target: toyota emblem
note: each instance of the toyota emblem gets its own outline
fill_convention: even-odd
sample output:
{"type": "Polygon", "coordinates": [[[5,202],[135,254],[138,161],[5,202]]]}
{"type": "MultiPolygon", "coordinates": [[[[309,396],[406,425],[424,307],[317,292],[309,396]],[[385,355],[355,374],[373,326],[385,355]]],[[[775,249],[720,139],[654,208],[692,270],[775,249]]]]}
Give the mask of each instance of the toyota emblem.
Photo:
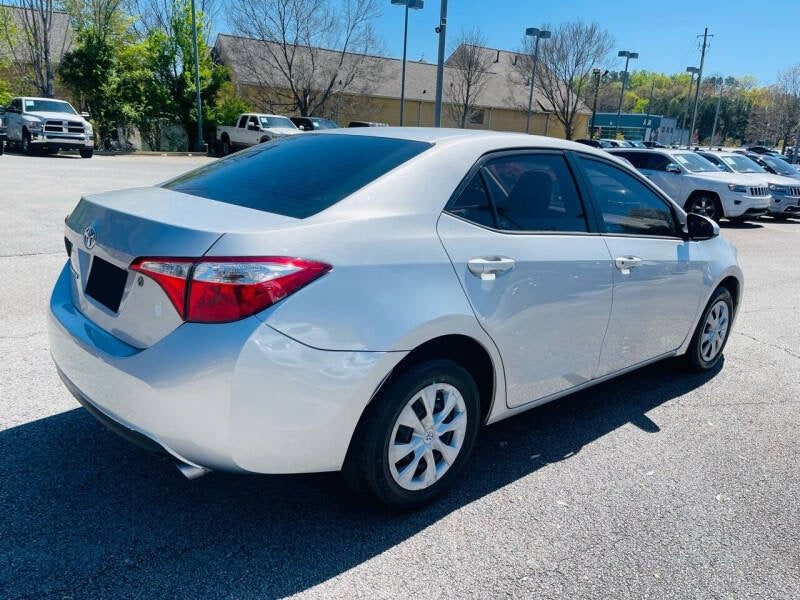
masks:
{"type": "Polygon", "coordinates": [[[90,250],[95,246],[96,240],[96,232],[91,225],[84,230],[83,235],[83,239],[85,247],[90,250]]]}

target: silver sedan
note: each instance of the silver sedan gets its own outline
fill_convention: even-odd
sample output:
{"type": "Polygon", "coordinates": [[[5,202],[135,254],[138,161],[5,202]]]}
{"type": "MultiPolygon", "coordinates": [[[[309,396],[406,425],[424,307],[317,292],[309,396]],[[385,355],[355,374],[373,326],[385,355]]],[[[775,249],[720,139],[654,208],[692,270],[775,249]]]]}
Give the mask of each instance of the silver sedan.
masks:
{"type": "Polygon", "coordinates": [[[686,213],[623,161],[587,146],[544,137],[458,130],[380,128],[313,133],[259,145],[156,186],[83,197],[66,220],[65,241],[68,259],[53,291],[49,313],[51,352],[64,384],[97,419],[133,442],[172,456],[185,476],[195,477],[211,470],[264,473],[343,471],[350,483],[389,506],[403,508],[423,505],[447,488],[463,471],[481,425],[491,423],[665,357],[680,355],[691,369],[712,370],[720,361],[742,293],[742,277],[735,251],[706,217],[686,213]]]}

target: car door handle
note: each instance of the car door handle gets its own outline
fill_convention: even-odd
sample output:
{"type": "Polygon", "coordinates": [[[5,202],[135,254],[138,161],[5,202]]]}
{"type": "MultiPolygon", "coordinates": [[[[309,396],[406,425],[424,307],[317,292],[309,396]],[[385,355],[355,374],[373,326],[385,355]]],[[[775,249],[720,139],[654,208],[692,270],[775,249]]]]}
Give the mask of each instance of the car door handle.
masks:
{"type": "Polygon", "coordinates": [[[630,269],[640,266],[643,262],[641,258],[634,256],[623,256],[615,258],[614,264],[616,268],[624,275],[630,274],[630,269]]]}
{"type": "Polygon", "coordinates": [[[467,264],[470,272],[474,275],[478,276],[483,280],[494,280],[497,274],[507,272],[514,268],[515,264],[515,260],[511,258],[495,256],[497,257],[478,257],[470,259],[467,264]]]}

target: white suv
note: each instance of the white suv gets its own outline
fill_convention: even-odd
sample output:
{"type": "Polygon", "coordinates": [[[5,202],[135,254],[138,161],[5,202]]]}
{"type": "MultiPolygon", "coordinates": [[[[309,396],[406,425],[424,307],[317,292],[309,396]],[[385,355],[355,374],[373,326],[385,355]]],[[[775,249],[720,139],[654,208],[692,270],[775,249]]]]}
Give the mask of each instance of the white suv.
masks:
{"type": "Polygon", "coordinates": [[[646,177],[652,181],[688,212],[701,214],[718,221],[723,217],[733,220],[743,220],[760,216],[768,212],[771,200],[771,196],[767,180],[756,180],[750,175],[723,172],[715,165],[693,151],[666,149],[653,150],[625,149],[610,149],[610,153],[628,160],[646,177]]]}
{"type": "Polygon", "coordinates": [[[769,207],[769,213],[775,218],[784,219],[793,214],[800,214],[800,180],[782,175],[769,173],[766,169],[749,157],[740,153],[724,152],[701,151],[697,153],[716,165],[722,170],[731,173],[737,173],[749,176],[757,181],[766,180],[772,196],[772,201],[769,207]]]}

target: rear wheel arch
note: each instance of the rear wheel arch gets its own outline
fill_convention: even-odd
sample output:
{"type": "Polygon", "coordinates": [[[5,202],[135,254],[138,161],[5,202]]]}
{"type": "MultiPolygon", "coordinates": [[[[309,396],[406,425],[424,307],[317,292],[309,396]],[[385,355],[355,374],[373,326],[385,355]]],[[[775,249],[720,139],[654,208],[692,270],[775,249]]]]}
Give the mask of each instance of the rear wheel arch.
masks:
{"type": "Polygon", "coordinates": [[[497,368],[489,352],[485,346],[470,336],[459,334],[449,334],[430,339],[416,347],[401,360],[381,383],[373,395],[373,399],[379,394],[381,390],[416,365],[438,359],[449,359],[461,366],[471,375],[475,382],[480,396],[481,410],[481,423],[485,422],[489,415],[496,394],[497,368]]]}

